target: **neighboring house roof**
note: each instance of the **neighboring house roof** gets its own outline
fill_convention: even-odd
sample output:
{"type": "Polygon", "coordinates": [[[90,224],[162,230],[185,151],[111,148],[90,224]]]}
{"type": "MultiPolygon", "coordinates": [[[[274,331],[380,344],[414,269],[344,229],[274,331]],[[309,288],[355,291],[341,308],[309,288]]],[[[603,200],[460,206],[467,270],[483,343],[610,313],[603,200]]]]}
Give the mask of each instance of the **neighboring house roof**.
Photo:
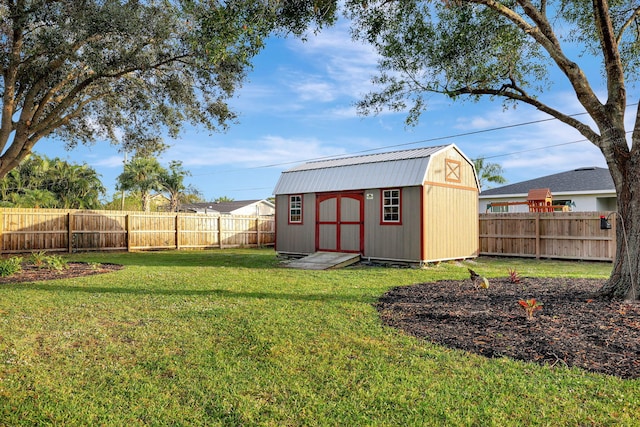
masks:
{"type": "Polygon", "coordinates": [[[224,214],[232,213],[237,210],[261,202],[274,207],[272,203],[266,200],[244,200],[242,201],[216,202],[193,203],[181,205],[181,210],[195,211],[198,212],[206,211],[211,212],[215,211],[224,214]]]}
{"type": "Polygon", "coordinates": [[[615,193],[615,189],[613,181],[608,169],[596,167],[584,167],[569,171],[550,175],[483,191],[479,195],[480,198],[486,198],[492,196],[517,196],[527,195],[530,189],[535,189],[546,188],[550,189],[552,194],[583,193],[581,194],[598,193],[615,193]]]}
{"type": "Polygon", "coordinates": [[[416,186],[423,184],[431,155],[455,145],[446,145],[366,155],[347,157],[328,160],[309,162],[282,172],[279,180],[274,190],[274,194],[286,194],[357,190],[373,188],[416,186]]]}
{"type": "Polygon", "coordinates": [[[162,202],[167,202],[171,200],[165,195],[161,193],[157,193],[150,196],[151,201],[152,200],[162,202]]]}

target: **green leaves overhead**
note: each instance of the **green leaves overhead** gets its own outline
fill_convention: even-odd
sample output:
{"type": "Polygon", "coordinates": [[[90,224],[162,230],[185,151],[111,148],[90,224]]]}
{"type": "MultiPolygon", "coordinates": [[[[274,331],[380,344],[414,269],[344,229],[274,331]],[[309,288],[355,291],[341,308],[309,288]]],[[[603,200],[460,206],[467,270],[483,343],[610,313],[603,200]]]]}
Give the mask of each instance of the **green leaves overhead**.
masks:
{"type": "Polygon", "coordinates": [[[333,21],[335,13],[335,3],[325,0],[284,1],[214,0],[29,0],[19,1],[1,0],[0,5],[0,40],[0,61],[3,65],[0,88],[4,94],[0,134],[0,177],[19,164],[41,138],[50,135],[59,136],[71,150],[76,144],[108,139],[119,145],[123,134],[127,141],[154,141],[164,132],[176,137],[185,122],[213,131],[225,129],[237,116],[225,104],[242,82],[254,56],[262,49],[266,37],[277,32],[292,32],[299,35],[333,21]]]}
{"type": "Polygon", "coordinates": [[[518,94],[523,93],[532,85],[539,89],[547,74],[546,62],[537,44],[505,18],[491,9],[467,2],[454,5],[438,2],[392,2],[385,5],[370,6],[366,9],[352,6],[352,18],[356,20],[357,28],[354,34],[357,38],[373,44],[381,55],[379,63],[380,75],[373,81],[383,89],[368,95],[359,104],[361,112],[378,111],[385,107],[400,112],[410,107],[407,123],[415,123],[426,107],[426,93],[435,92],[454,97],[464,94],[470,94],[475,97],[473,90],[479,87],[518,94]]]}
{"type": "Polygon", "coordinates": [[[500,97],[505,104],[524,101],[539,108],[538,97],[562,78],[572,85],[587,88],[579,67],[585,55],[589,61],[600,60],[604,75],[606,55],[614,51],[619,54],[626,82],[638,78],[640,51],[640,6],[633,0],[611,0],[604,19],[597,19],[597,11],[590,0],[530,1],[506,1],[470,0],[448,1],[369,1],[353,0],[347,2],[347,8],[354,23],[353,33],[356,38],[373,45],[380,55],[378,76],[373,79],[378,88],[357,104],[362,113],[377,113],[384,109],[408,112],[407,123],[414,124],[426,107],[428,93],[440,93],[455,98],[465,94],[464,99],[476,100],[481,96],[500,97]],[[609,17],[611,21],[613,37],[617,40],[617,46],[602,47],[606,39],[601,33],[609,17]]]}

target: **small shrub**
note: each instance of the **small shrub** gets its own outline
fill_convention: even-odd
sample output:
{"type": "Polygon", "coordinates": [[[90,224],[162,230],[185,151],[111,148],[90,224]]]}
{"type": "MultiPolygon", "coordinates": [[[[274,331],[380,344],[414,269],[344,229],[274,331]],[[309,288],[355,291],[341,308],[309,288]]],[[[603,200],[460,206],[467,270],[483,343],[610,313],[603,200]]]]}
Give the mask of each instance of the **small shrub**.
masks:
{"type": "Polygon", "coordinates": [[[543,309],[542,308],[543,304],[539,302],[534,298],[527,300],[519,300],[520,307],[521,306],[522,306],[526,313],[527,317],[527,319],[531,320],[535,317],[534,316],[535,311],[543,309]]]}
{"type": "Polygon", "coordinates": [[[35,266],[41,268],[45,267],[46,263],[46,261],[48,257],[45,251],[42,251],[38,252],[33,252],[30,257],[29,260],[30,263],[35,266]]]}
{"type": "Polygon", "coordinates": [[[48,256],[45,261],[46,265],[47,268],[53,270],[60,271],[64,270],[68,268],[68,264],[66,260],[61,257],[56,255],[51,255],[53,256],[48,256]]]}
{"type": "Polygon", "coordinates": [[[5,277],[10,276],[21,271],[22,269],[22,257],[11,257],[6,259],[0,260],[0,277],[5,277]]]}
{"type": "Polygon", "coordinates": [[[508,269],[509,279],[510,283],[511,283],[515,284],[520,283],[521,279],[519,274],[516,270],[515,268],[510,268],[508,269]]]}
{"type": "Polygon", "coordinates": [[[89,262],[88,264],[92,270],[99,270],[102,266],[102,264],[98,262],[89,262]]]}

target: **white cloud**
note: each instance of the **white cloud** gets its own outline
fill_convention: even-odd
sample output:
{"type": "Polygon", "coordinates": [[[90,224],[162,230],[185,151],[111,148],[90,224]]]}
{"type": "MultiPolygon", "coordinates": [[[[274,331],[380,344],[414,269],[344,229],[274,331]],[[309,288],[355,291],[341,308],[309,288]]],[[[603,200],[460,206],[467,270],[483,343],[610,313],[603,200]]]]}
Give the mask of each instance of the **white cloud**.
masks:
{"type": "Polygon", "coordinates": [[[308,160],[344,154],[344,148],[332,146],[323,141],[313,138],[286,138],[278,136],[266,135],[255,141],[246,141],[236,142],[232,145],[206,146],[193,141],[182,141],[166,152],[163,158],[181,158],[185,167],[211,167],[226,166],[234,168],[279,167],[283,169],[308,160]],[[199,153],[196,157],[190,153],[199,153]]]}
{"type": "Polygon", "coordinates": [[[305,81],[301,81],[292,83],[292,87],[302,101],[311,101],[315,103],[321,102],[326,103],[335,100],[336,95],[334,86],[328,82],[324,81],[319,78],[310,77],[305,81]]]}
{"type": "Polygon", "coordinates": [[[318,35],[310,38],[305,42],[295,39],[290,39],[288,45],[290,51],[304,59],[306,66],[323,76],[324,80],[330,82],[334,92],[332,100],[342,97],[351,98],[358,98],[371,89],[370,77],[376,73],[377,55],[373,47],[352,40],[347,23],[343,22],[335,26],[327,29],[318,35]]]}
{"type": "Polygon", "coordinates": [[[124,156],[110,155],[111,156],[104,157],[100,159],[91,161],[91,165],[96,167],[115,168],[122,168],[124,160],[124,156]]]}
{"type": "MultiPolygon", "coordinates": [[[[511,183],[588,166],[606,167],[604,159],[598,148],[588,141],[575,129],[557,120],[549,120],[551,116],[527,106],[520,106],[515,109],[503,110],[500,105],[484,101],[466,115],[455,119],[455,128],[461,133],[471,133],[458,144],[470,158],[485,157],[488,161],[500,164],[503,168],[506,178],[511,183]]],[[[553,94],[554,105],[560,110],[572,114],[578,113],[583,110],[572,94],[568,92],[553,94]]],[[[590,119],[585,115],[575,117],[590,125],[590,119]]]]}

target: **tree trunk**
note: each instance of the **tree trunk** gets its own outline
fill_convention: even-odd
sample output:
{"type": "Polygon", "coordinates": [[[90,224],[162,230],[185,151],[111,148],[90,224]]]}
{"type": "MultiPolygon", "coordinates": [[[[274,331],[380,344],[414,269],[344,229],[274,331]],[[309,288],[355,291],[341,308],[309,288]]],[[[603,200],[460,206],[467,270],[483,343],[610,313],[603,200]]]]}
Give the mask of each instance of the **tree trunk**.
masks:
{"type": "Polygon", "coordinates": [[[21,153],[24,154],[20,157],[11,156],[11,153],[7,151],[0,157],[0,179],[3,179],[11,170],[15,169],[19,165],[21,161],[25,159],[28,153],[29,152],[21,153]]]}
{"type": "Polygon", "coordinates": [[[142,208],[144,212],[150,212],[151,202],[151,195],[148,193],[143,191],[142,193],[141,191],[141,196],[142,208]]]}
{"type": "Polygon", "coordinates": [[[607,282],[599,291],[599,295],[607,299],[624,300],[640,300],[640,180],[640,166],[631,161],[627,164],[627,168],[617,176],[620,181],[616,181],[616,173],[612,174],[616,183],[617,197],[616,250],[616,255],[611,275],[607,282]]]}

